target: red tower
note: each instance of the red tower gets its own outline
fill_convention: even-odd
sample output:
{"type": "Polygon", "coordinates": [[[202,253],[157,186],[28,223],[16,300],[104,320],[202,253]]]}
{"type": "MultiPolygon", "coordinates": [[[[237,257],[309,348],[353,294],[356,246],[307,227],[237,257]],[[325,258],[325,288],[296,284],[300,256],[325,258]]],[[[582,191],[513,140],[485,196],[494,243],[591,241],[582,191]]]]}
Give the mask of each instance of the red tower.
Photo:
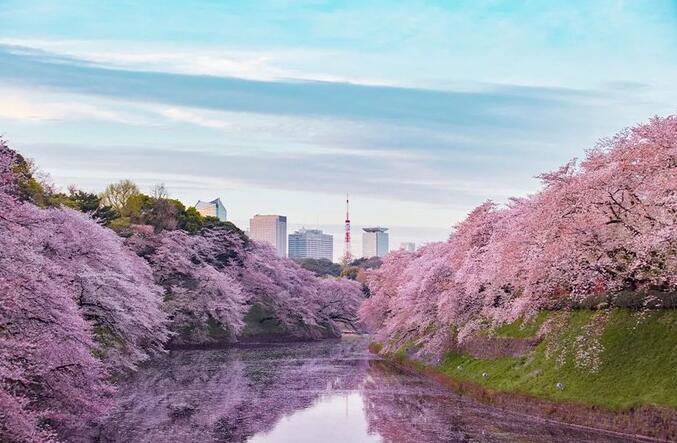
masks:
{"type": "Polygon", "coordinates": [[[352,259],[351,246],[350,220],[349,211],[349,197],[347,193],[346,198],[346,209],[345,228],[344,251],[344,255],[343,259],[346,264],[352,259]]]}

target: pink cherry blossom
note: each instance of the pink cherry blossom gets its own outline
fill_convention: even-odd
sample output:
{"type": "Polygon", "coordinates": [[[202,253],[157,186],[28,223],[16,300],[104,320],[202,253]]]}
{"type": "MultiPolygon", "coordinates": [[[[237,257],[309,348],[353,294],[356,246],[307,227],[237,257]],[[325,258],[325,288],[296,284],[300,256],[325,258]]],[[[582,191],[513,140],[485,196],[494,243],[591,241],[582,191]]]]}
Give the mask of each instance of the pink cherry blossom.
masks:
{"type": "Polygon", "coordinates": [[[392,253],[385,257],[382,268],[367,273],[371,296],[360,309],[361,316],[390,352],[413,342],[423,349],[439,355],[452,339],[461,340],[486,325],[511,321],[545,308],[563,308],[593,295],[604,294],[613,302],[613,294],[623,290],[635,292],[639,306],[646,290],[673,291],[677,288],[677,116],[658,118],[603,140],[580,163],[572,161],[553,172],[542,174],[543,190],[531,196],[510,200],[504,208],[488,201],[475,209],[456,227],[448,242],[426,246],[414,254],[392,253]]]}

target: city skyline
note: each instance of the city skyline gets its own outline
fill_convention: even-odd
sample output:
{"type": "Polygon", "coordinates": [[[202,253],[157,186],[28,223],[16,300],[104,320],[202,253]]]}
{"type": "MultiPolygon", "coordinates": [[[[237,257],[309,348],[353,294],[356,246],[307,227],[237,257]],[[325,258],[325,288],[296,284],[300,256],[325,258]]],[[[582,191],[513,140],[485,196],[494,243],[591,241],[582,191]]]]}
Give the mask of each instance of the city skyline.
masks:
{"type": "MultiPolygon", "coordinates": [[[[417,247],[428,243],[447,240],[452,229],[423,227],[406,227],[389,225],[389,234],[391,246],[390,250],[394,249],[392,245],[398,245],[403,242],[407,242],[415,243],[417,247]]],[[[295,222],[292,220],[287,223],[288,231],[294,231],[305,228],[308,229],[319,229],[333,237],[333,262],[339,263],[343,256],[343,241],[344,225],[339,223],[314,225],[310,226],[295,222]]],[[[353,231],[360,235],[355,235],[352,239],[353,258],[360,258],[362,255],[362,237],[361,233],[363,228],[373,226],[370,224],[353,224],[353,231]]],[[[248,220],[230,220],[237,226],[244,231],[248,223],[248,220]]]]}
{"type": "MultiPolygon", "coordinates": [[[[446,240],[453,228],[406,227],[394,225],[388,225],[388,234],[392,245],[410,244],[418,246],[433,242],[446,240]]],[[[309,224],[299,223],[279,214],[271,214],[267,217],[280,216],[285,218],[287,230],[293,233],[304,230],[310,231],[318,230],[332,237],[332,262],[339,263],[343,259],[344,235],[344,224],[337,223],[329,224],[309,224]]],[[[354,260],[363,256],[363,235],[354,235],[351,240],[354,260]]],[[[251,218],[244,220],[229,219],[229,221],[250,235],[251,218]]],[[[360,233],[366,228],[373,226],[373,224],[352,223],[353,231],[360,233]]],[[[286,248],[289,253],[289,241],[286,248]]],[[[388,248],[393,251],[393,246],[388,248]]]]}
{"type": "MultiPolygon", "coordinates": [[[[445,240],[449,237],[453,227],[445,228],[405,227],[387,224],[388,228],[378,228],[388,230],[388,239],[394,233],[392,244],[413,245],[409,252],[415,252],[415,246],[445,240]]],[[[289,217],[276,213],[265,217],[284,217],[286,228],[294,233],[288,235],[288,239],[301,231],[319,231],[330,236],[332,240],[332,261],[338,263],[344,259],[344,246],[345,224],[334,223],[330,224],[307,224],[290,221],[289,217]]],[[[352,255],[353,259],[364,257],[364,244],[363,235],[352,235],[351,239],[352,255]],[[356,254],[356,250],[361,252],[356,254]]],[[[249,233],[252,218],[245,221],[241,220],[229,220],[245,232],[249,233]]],[[[351,221],[353,231],[359,233],[367,229],[371,229],[378,224],[356,224],[351,221]]],[[[291,242],[288,240],[287,247],[288,256],[291,257],[291,242]]],[[[389,246],[387,252],[394,249],[389,246]]],[[[261,216],[257,213],[254,217],[261,216]]],[[[379,225],[387,225],[383,223],[379,225]]]]}
{"type": "Polygon", "coordinates": [[[240,3],[151,1],[124,8],[113,2],[97,2],[84,8],[81,1],[9,0],[0,9],[3,31],[0,43],[1,132],[10,144],[32,159],[63,189],[72,183],[97,193],[107,184],[129,177],[145,189],[164,181],[174,197],[191,204],[205,196],[220,194],[232,209],[231,219],[246,219],[263,207],[304,224],[331,224],[343,217],[339,202],[346,193],[361,196],[351,207],[366,226],[390,220],[397,226],[448,229],[488,198],[500,203],[538,190],[537,174],[554,168],[594,146],[598,139],[651,116],[672,113],[677,99],[675,50],[677,5],[674,1],[550,2],[528,6],[513,2],[422,2],[393,4],[389,2],[282,2],[240,3]]]}

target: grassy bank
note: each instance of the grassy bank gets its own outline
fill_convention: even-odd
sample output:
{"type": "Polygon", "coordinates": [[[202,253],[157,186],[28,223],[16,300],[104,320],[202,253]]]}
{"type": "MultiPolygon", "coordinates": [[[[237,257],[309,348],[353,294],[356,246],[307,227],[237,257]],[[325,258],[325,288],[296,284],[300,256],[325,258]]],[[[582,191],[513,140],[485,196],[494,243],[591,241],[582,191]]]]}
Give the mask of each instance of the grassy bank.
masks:
{"type": "MultiPolygon", "coordinates": [[[[600,311],[582,310],[574,311],[559,319],[559,324],[529,355],[518,358],[481,359],[459,354],[448,354],[438,370],[455,379],[471,381],[491,390],[521,393],[558,401],[570,401],[618,410],[642,406],[657,406],[677,408],[677,309],[654,311],[641,315],[628,310],[617,309],[612,311],[600,311]]],[[[543,313],[524,326],[518,321],[491,332],[498,337],[526,338],[536,334],[540,326],[548,317],[561,314],[543,313]]]]}

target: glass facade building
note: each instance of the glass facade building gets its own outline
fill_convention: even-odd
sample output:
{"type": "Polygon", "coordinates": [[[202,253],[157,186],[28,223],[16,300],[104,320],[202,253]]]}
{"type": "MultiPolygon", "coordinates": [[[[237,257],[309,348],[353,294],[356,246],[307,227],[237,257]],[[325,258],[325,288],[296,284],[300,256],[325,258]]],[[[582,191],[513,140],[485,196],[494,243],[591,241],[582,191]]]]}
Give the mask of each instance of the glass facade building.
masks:
{"type": "Polygon", "coordinates": [[[209,216],[218,218],[221,221],[227,221],[227,212],[225,207],[219,198],[218,198],[209,202],[202,201],[198,201],[195,206],[196,210],[203,216],[209,216]]]}
{"type": "Polygon", "coordinates": [[[367,258],[374,257],[383,257],[389,252],[389,236],[387,232],[388,228],[378,227],[372,227],[370,228],[363,228],[362,242],[363,252],[363,257],[367,258]]]}
{"type": "Polygon", "coordinates": [[[289,235],[289,257],[297,259],[309,258],[333,260],[333,236],[322,232],[321,230],[309,229],[301,229],[289,235]]]}
{"type": "Polygon", "coordinates": [[[282,257],[287,257],[287,217],[278,215],[257,215],[250,219],[249,237],[254,240],[268,243],[276,249],[278,255],[282,257]]]}

